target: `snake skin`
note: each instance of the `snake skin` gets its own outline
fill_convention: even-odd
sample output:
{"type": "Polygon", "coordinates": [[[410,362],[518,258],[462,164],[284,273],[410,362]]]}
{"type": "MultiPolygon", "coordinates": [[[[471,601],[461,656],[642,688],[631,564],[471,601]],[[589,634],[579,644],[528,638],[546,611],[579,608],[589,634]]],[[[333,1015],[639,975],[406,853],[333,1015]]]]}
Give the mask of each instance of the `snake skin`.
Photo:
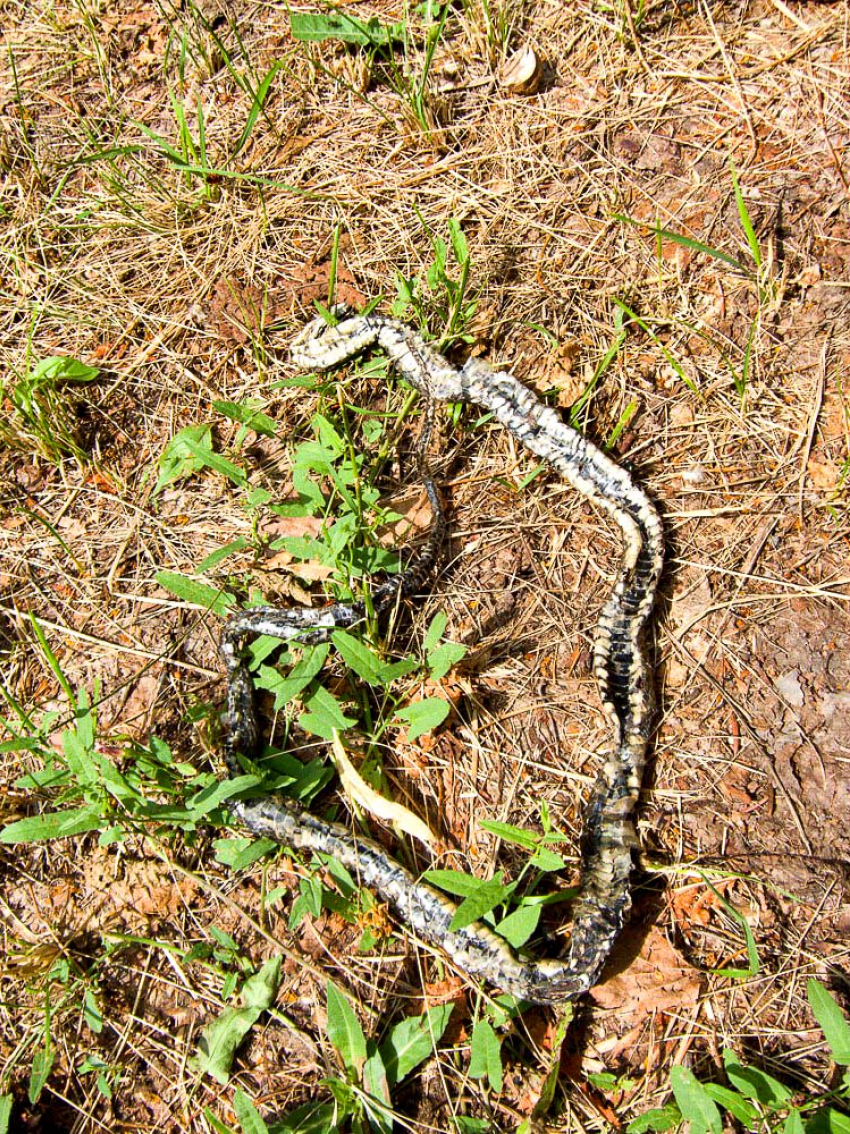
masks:
{"type": "MultiPolygon", "coordinates": [[[[630,874],[635,837],[634,820],[653,713],[652,682],[643,640],[663,562],[663,532],[656,508],[623,468],[573,430],[512,375],[473,358],[458,370],[405,324],[374,314],[358,316],[338,307],[335,327],[315,318],[290,345],[293,359],[301,369],[326,370],[375,345],[386,353],[397,371],[429,401],[471,402],[488,411],[531,452],[552,466],[585,497],[611,515],[622,531],[625,548],[616,584],[600,615],[594,647],[594,671],[613,740],[587,809],[583,839],[581,891],[575,910],[569,949],[565,959],[532,961],[518,957],[503,939],[479,922],[453,933],[449,927],[457,908],[452,901],[389,858],[375,842],[319,818],[282,799],[268,797],[229,804],[235,817],[252,831],[290,846],[327,853],[354,871],[361,883],[375,890],[423,940],[439,947],[460,970],[529,1002],[552,1003],[577,997],[595,985],[630,906],[630,874]]],[[[241,773],[237,753],[252,754],[258,742],[250,676],[242,655],[246,636],[261,633],[311,643],[326,640],[334,630],[364,618],[363,603],[339,604],[318,610],[268,608],[241,614],[227,622],[220,645],[228,676],[228,724],[224,755],[232,775],[241,773]]],[[[373,605],[377,612],[420,587],[435,564],[445,524],[437,493],[423,466],[422,473],[436,518],[429,544],[411,569],[374,591],[373,605]]]]}

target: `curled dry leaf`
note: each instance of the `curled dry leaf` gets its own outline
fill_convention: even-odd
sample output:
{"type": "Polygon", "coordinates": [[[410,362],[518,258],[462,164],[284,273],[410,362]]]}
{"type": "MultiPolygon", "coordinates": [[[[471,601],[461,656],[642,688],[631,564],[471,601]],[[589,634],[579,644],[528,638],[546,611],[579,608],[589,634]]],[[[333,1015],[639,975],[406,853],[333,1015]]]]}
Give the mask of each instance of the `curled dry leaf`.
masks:
{"type": "Polygon", "coordinates": [[[351,762],[336,730],[333,731],[331,751],[342,785],[348,796],[372,816],[384,822],[390,822],[397,831],[403,832],[429,846],[435,845],[436,837],[421,819],[404,806],[388,799],[377,792],[363,780],[351,762]]]}
{"type": "Polygon", "coordinates": [[[510,56],[502,66],[499,77],[499,81],[502,86],[518,94],[533,94],[538,90],[542,76],[543,66],[541,60],[531,46],[525,46],[510,56]]]}

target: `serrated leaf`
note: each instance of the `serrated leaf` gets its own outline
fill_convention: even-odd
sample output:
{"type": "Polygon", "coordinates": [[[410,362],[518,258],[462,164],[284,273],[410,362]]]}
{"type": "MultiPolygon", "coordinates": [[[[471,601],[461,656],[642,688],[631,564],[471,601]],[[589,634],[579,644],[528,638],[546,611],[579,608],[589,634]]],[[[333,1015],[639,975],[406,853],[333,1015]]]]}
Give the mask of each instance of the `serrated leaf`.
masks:
{"type": "Polygon", "coordinates": [[[453,1009],[453,1004],[432,1006],[426,1013],[415,1017],[408,1017],[392,1027],[388,1036],[381,1045],[380,1049],[389,1084],[392,1088],[404,1080],[410,1072],[433,1053],[447,1026],[453,1009]]]}
{"type": "Polygon", "coordinates": [[[501,1053],[501,1042],[489,1022],[482,1019],[477,1022],[472,1032],[469,1072],[470,1077],[478,1079],[487,1078],[491,1089],[497,1093],[501,1092],[503,1080],[501,1053]]]}
{"type": "Polygon", "coordinates": [[[850,1025],[836,1001],[822,984],[813,978],[809,978],[807,985],[807,996],[814,1015],[823,1032],[833,1059],[837,1064],[850,1065],[850,1025]]]}
{"type": "Polygon", "coordinates": [[[688,1068],[681,1066],[676,1066],[671,1069],[671,1086],[682,1116],[690,1125],[690,1134],[722,1134],[722,1118],[714,1101],[707,1095],[703,1086],[688,1068]]]}
{"type": "Polygon", "coordinates": [[[474,891],[460,903],[451,921],[449,928],[450,932],[456,932],[478,920],[492,909],[506,900],[510,893],[510,889],[503,885],[501,872],[493,878],[483,882],[479,881],[474,891]]]}
{"type": "Polygon", "coordinates": [[[332,981],[327,982],[327,1027],[328,1037],[340,1056],[344,1066],[353,1071],[359,1077],[367,1056],[367,1046],[365,1037],[356,1015],[348,1000],[332,981]]]}
{"type": "Polygon", "coordinates": [[[396,717],[407,722],[408,730],[408,737],[411,741],[436,728],[448,717],[451,707],[449,703],[441,698],[429,697],[416,702],[396,711],[396,717]]]}

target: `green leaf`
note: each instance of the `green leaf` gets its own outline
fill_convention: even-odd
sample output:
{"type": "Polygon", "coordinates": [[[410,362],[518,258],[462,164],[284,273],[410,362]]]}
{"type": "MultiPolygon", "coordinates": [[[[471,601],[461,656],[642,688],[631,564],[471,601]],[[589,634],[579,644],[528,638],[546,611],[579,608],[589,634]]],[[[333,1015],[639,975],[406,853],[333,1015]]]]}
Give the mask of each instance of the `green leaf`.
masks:
{"type": "Polygon", "coordinates": [[[447,616],[443,611],[439,611],[432,619],[425,636],[423,643],[423,648],[426,655],[430,654],[439,644],[447,624],[447,616]]]}
{"type": "Polygon", "coordinates": [[[277,425],[274,420],[258,410],[248,405],[230,402],[213,401],[213,410],[241,424],[255,432],[270,437],[276,436],[277,430],[277,425]]]}
{"type": "Polygon", "coordinates": [[[204,443],[197,442],[193,437],[185,437],[184,442],[187,452],[199,463],[200,467],[206,466],[228,479],[239,486],[244,486],[247,482],[247,477],[244,471],[233,463],[214,451],[204,443]]]}
{"type": "Polygon", "coordinates": [[[814,1015],[823,1032],[833,1060],[837,1063],[846,1065],[850,1064],[850,1025],[836,1001],[822,984],[814,978],[809,978],[807,985],[807,996],[814,1015]]]}
{"type": "Polygon", "coordinates": [[[566,865],[564,858],[545,846],[539,845],[530,860],[530,865],[543,872],[556,872],[565,869],[566,865]]]}
{"type": "Polygon", "coordinates": [[[246,790],[257,786],[262,782],[262,778],[256,775],[248,774],[221,781],[213,781],[204,787],[187,801],[187,809],[193,817],[200,817],[208,814],[231,798],[246,790]]]}
{"type": "Polygon", "coordinates": [[[726,1110],[744,1126],[750,1126],[756,1123],[758,1116],[758,1111],[749,1101],[738,1092],[716,1084],[708,1083],[703,1085],[705,1093],[714,1101],[726,1110]]]}
{"type": "Polygon", "coordinates": [[[63,381],[90,382],[99,375],[99,370],[89,366],[69,356],[52,356],[38,362],[29,373],[26,380],[30,381],[34,385],[51,385],[63,381]]]}
{"type": "Polygon", "coordinates": [[[406,1018],[392,1027],[388,1036],[381,1045],[380,1050],[389,1086],[393,1087],[404,1080],[410,1072],[433,1053],[447,1026],[453,1009],[453,1004],[436,1005],[422,1015],[406,1018]]]}
{"type": "Polygon", "coordinates": [[[491,1089],[497,1093],[501,1092],[503,1082],[501,1052],[501,1043],[492,1026],[488,1021],[482,1019],[477,1022],[472,1032],[469,1075],[475,1079],[487,1078],[491,1089]]]}
{"type": "Polygon", "coordinates": [[[196,455],[199,447],[205,451],[212,452],[212,430],[210,424],[198,424],[179,431],[167,444],[159,461],[159,476],[153,491],[154,497],[166,486],[176,480],[200,471],[204,466],[204,461],[196,455]]]}
{"type": "Polygon", "coordinates": [[[626,1128],[627,1134],[646,1134],[649,1130],[662,1134],[681,1124],[683,1117],[681,1112],[676,1104],[670,1103],[661,1108],[653,1108],[638,1116],[629,1123],[626,1128]]]}
{"type": "Polygon", "coordinates": [[[34,1105],[38,1100],[50,1074],[55,1060],[55,1050],[46,1043],[44,1047],[39,1048],[34,1054],[32,1064],[28,1088],[28,1096],[30,1103],[34,1105]]]}
{"type": "Polygon", "coordinates": [[[501,871],[494,878],[483,882],[479,881],[474,892],[462,901],[455,912],[449,927],[450,932],[456,932],[478,920],[496,906],[504,902],[511,892],[509,888],[503,885],[501,871]]]}
{"type": "Polygon", "coordinates": [[[8,1134],[9,1130],[13,1100],[13,1095],[4,1095],[0,1097],[0,1134],[8,1134]]]}
{"type": "Polygon", "coordinates": [[[283,1122],[277,1121],[273,1129],[275,1134],[340,1134],[340,1122],[345,1122],[348,1113],[335,1102],[311,1102],[299,1107],[284,1118],[283,1122]]]}
{"type": "Polygon", "coordinates": [[[467,241],[459,223],[456,219],[450,218],[447,223],[452,248],[456,262],[461,267],[470,259],[467,241]]]}
{"type": "Polygon", "coordinates": [[[236,1051],[260,1015],[273,1004],[279,986],[281,958],[277,956],[267,961],[260,971],[246,981],[242,991],[243,1008],[226,1007],[213,1022],[203,1029],[196,1054],[189,1061],[192,1068],[200,1072],[209,1074],[222,1085],[227,1085],[236,1051]]]}
{"type": "Polygon", "coordinates": [[[337,698],[322,686],[315,684],[304,698],[304,703],[308,710],[300,715],[299,722],[302,728],[329,741],[333,740],[334,730],[341,732],[355,724],[356,720],[345,716],[337,698]]]}
{"type": "Polygon", "coordinates": [[[715,970],[719,975],[742,980],[748,979],[756,975],[760,968],[760,962],[754,937],[751,929],[746,919],[713,885],[707,877],[703,875],[705,883],[715,896],[722,904],[727,913],[741,928],[745,939],[748,957],[748,969],[729,967],[715,970]]]}
{"type": "Polygon", "coordinates": [[[432,678],[437,681],[444,676],[456,664],[467,654],[467,647],[455,642],[445,642],[427,653],[428,666],[432,678]]]}
{"type": "Polygon", "coordinates": [[[668,364],[676,373],[687,387],[694,393],[699,393],[694,383],[687,375],[682,366],[667,348],[663,344],[658,337],[644,320],[621,300],[616,295],[613,299],[614,304],[642,329],[652,340],[664,356],[668,364]]]}
{"type": "Polygon", "coordinates": [[[234,871],[244,870],[250,866],[256,861],[277,848],[278,844],[268,838],[233,838],[231,839],[218,839],[213,842],[216,861],[234,871]]]}
{"type": "Polygon", "coordinates": [[[520,906],[496,925],[496,931],[515,948],[519,948],[525,944],[537,929],[543,907],[539,904],[529,904],[520,906]]]}
{"type": "Polygon", "coordinates": [[[671,1069],[671,1086],[682,1116],[690,1125],[690,1134],[722,1134],[723,1123],[720,1113],[715,1103],[707,1094],[703,1086],[688,1068],[681,1066],[676,1066],[671,1069]]]}
{"type": "Polygon", "coordinates": [[[340,1056],[344,1066],[359,1078],[364,1063],[367,1057],[367,1046],[365,1037],[356,1015],[348,1000],[332,981],[327,982],[327,1029],[328,1037],[340,1056]]]}
{"type": "Polygon", "coordinates": [[[750,218],[739,182],[735,166],[730,155],[730,170],[740,222],[745,234],[750,251],[757,269],[761,267],[762,261],[759,243],[750,218]]]}
{"type": "Polygon", "coordinates": [[[346,665],[359,677],[368,684],[375,685],[383,684],[383,676],[384,664],[374,651],[364,643],[343,630],[337,630],[332,633],[331,638],[346,665]]]}
{"type": "Polygon", "coordinates": [[[391,1103],[389,1083],[380,1050],[374,1050],[364,1063],[362,1071],[362,1081],[364,1089],[368,1095],[384,1104],[387,1108],[391,1103]]]}
{"type": "Polygon", "coordinates": [[[454,1127],[458,1134],[492,1134],[493,1128],[491,1122],[487,1119],[461,1115],[456,1115],[453,1117],[454,1127]]]}
{"type": "Polygon", "coordinates": [[[805,1121],[805,1134],[850,1134],[850,1116],[832,1107],[826,1106],[808,1115],[805,1121]]]}
{"type": "Polygon", "coordinates": [[[302,41],[319,42],[328,38],[362,46],[382,47],[399,38],[401,33],[397,25],[391,28],[381,24],[375,16],[365,22],[340,11],[321,13],[290,13],[290,27],[293,38],[302,41]]]}
{"type": "Polygon", "coordinates": [[[432,869],[424,873],[424,879],[431,884],[455,896],[467,897],[475,893],[482,884],[481,880],[472,875],[459,871],[444,869],[432,869]]]}
{"type": "Polygon", "coordinates": [[[481,828],[509,844],[518,846],[533,853],[537,848],[540,837],[529,831],[503,822],[490,820],[481,820],[481,828]]]}
{"type": "Polygon", "coordinates": [[[77,808],[72,808],[57,812],[50,812],[26,818],[12,823],[0,830],[0,842],[7,844],[17,844],[43,841],[51,839],[68,837],[99,829],[105,823],[98,807],[93,804],[77,808]]]}
{"type": "Polygon", "coordinates": [[[408,726],[408,737],[411,741],[423,734],[431,731],[439,726],[448,717],[451,707],[449,703],[441,698],[430,697],[412,703],[405,707],[396,711],[396,717],[407,722],[408,726]]]}
{"type": "Polygon", "coordinates": [[[250,546],[248,540],[244,537],[238,537],[236,540],[232,541],[206,556],[197,566],[196,571],[198,574],[202,574],[215,568],[225,559],[234,554],[241,552],[250,546]]]}
{"type": "Polygon", "coordinates": [[[251,108],[241,135],[230,157],[235,157],[241,150],[248,140],[258,117],[262,113],[266,99],[272,83],[277,74],[285,65],[282,60],[276,60],[261,81],[254,95],[251,108]]]}
{"type": "Polygon", "coordinates": [[[784,1104],[792,1098],[792,1092],[772,1076],[756,1068],[743,1066],[734,1052],[730,1049],[724,1049],[723,1056],[726,1073],[732,1086],[747,1098],[751,1098],[765,1105],[784,1104]]]}
{"type": "Polygon", "coordinates": [[[805,1134],[805,1129],[800,1112],[797,1108],[792,1108],[789,1112],[782,1126],[782,1134],[805,1134]]]}
{"type": "Polygon", "coordinates": [[[235,595],[204,583],[199,582],[179,573],[168,571],[156,572],[155,578],[157,583],[183,601],[190,603],[223,617],[232,612],[231,608],[235,602],[235,595]]]}
{"type": "Polygon", "coordinates": [[[233,1105],[236,1116],[240,1123],[241,1129],[241,1134],[269,1134],[269,1129],[250,1099],[241,1089],[237,1089],[234,1094],[233,1105]]]}
{"type": "Polygon", "coordinates": [[[84,1018],[89,1028],[96,1034],[100,1034],[103,1029],[103,1017],[95,995],[91,989],[86,989],[83,1004],[83,1012],[84,1018]]]}
{"type": "Polygon", "coordinates": [[[305,647],[302,656],[289,670],[285,675],[278,672],[275,668],[267,666],[261,667],[258,674],[258,685],[275,696],[274,710],[278,711],[295,698],[318,676],[324,665],[330,648],[329,643],[321,643],[317,645],[305,647]]]}

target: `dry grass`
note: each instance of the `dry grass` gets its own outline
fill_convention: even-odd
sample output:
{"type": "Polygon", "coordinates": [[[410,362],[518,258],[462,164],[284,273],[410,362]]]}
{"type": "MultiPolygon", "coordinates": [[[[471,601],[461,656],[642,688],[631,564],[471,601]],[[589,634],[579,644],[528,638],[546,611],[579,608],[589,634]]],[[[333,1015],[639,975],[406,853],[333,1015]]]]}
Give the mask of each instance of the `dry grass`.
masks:
{"type": "MultiPolygon", "coordinates": [[[[162,569],[189,573],[208,554],[251,529],[241,491],[209,472],[152,495],[159,455],[179,428],[214,419],[218,451],[234,456],[237,430],[210,403],[257,398],[281,425],[281,442],[243,451],[254,481],[281,496],[288,490],[288,441],[308,429],[316,398],[273,383],[292,372],[284,345],[327,288],[332,230],[342,230],[340,289],[356,300],[393,292],[394,274],[423,275],[450,217],[461,221],[473,257],[474,347],[569,405],[619,335],[617,299],[638,313],[585,414],[587,433],[604,442],[631,401],[638,407],[618,445],[663,510],[670,545],[656,634],[660,726],[640,826],[645,855],[669,884],[640,891],[629,948],[656,974],[609,981],[579,1009],[551,1116],[552,1129],[595,1130],[625,1121],[667,1098],[670,1066],[685,1062],[709,1076],[724,1045],[814,1091],[829,1079],[828,1060],[805,1000],[805,977],[815,974],[846,998],[850,776],[848,476],[850,8],[844,3],[649,4],[489,0],[506,33],[489,37],[480,0],[452,11],[431,72],[431,138],[416,128],[391,68],[336,45],[294,43],[284,4],[171,5],[5,3],[0,140],[4,512],[0,596],[5,692],[36,725],[53,709],[56,739],[70,707],[27,616],[34,614],[72,689],[100,689],[101,750],[121,762],[129,738],[165,737],[179,759],[207,769],[209,740],[192,709],[222,702],[216,618],[174,600],[154,580],[162,569]],[[98,382],[60,392],[86,462],[48,460],[39,449],[46,431],[15,414],[10,391],[36,360],[66,354],[100,368],[98,382]],[[532,42],[547,65],[538,95],[512,95],[494,79],[507,51],[532,42]],[[701,865],[753,928],[763,967],[744,983],[709,971],[742,963],[742,932],[695,868],[701,865]],[[176,103],[197,148],[202,115],[211,178],[178,168],[156,136],[180,149],[176,103]],[[719,259],[615,219],[615,213],[678,232],[748,264],[746,276],[719,259]],[[754,265],[734,198],[733,158],[763,263],[754,265]],[[235,158],[260,80],[280,63],[262,111],[235,158]],[[632,1081],[608,1095],[586,1077],[605,1068],[632,1081]]],[[[305,867],[285,859],[235,875],[213,859],[215,829],[164,841],[149,831],[102,849],[92,835],[3,851],[4,976],[0,1024],[0,1089],[14,1094],[20,1130],[212,1130],[207,1110],[231,1125],[234,1082],[270,1120],[317,1093],[337,1064],[325,1032],[323,979],[329,975],[361,1002],[369,1035],[439,995],[440,964],[399,933],[374,955],[355,956],[353,931],[332,916],[287,930],[288,903],[260,911],[260,887],[294,886],[305,867]],[[200,1028],[221,1007],[221,975],[183,959],[190,946],[213,942],[212,927],[230,933],[253,965],[276,952],[288,956],[278,1015],[253,1035],[226,1089],[186,1068],[200,1028]],[[43,1044],[47,989],[55,1067],[37,1104],[25,1102],[32,1054],[43,1044]],[[110,1102],[80,1065],[94,1053],[107,1063],[115,1088],[110,1102]],[[96,1036],[80,1013],[84,986],[96,990],[105,1026],[96,1036]],[[45,974],[62,958],[82,977],[72,996],[45,974]]],[[[441,607],[471,652],[457,674],[457,713],[429,751],[403,743],[385,756],[392,788],[461,849],[451,860],[483,874],[516,864],[477,826],[483,817],[537,827],[542,799],[577,849],[583,792],[607,738],[587,660],[596,613],[610,587],[617,549],[614,533],[547,475],[516,491],[533,464],[498,430],[472,429],[469,421],[444,439],[438,470],[452,509],[452,554],[432,596],[398,632],[402,649],[441,607]]],[[[534,1011],[510,1028],[501,1094],[467,1076],[471,997],[459,1000],[451,1040],[393,1099],[405,1129],[447,1131],[458,1114],[514,1129],[537,1100],[553,1037],[550,1015],[534,1011]]],[[[49,803],[13,787],[27,754],[5,754],[3,816],[8,822],[49,803]]],[[[226,561],[212,581],[287,589],[247,554],[226,561]]],[[[351,4],[359,17],[401,18],[400,3],[351,4]]],[[[385,395],[364,383],[348,395],[365,405],[385,395]]]]}

